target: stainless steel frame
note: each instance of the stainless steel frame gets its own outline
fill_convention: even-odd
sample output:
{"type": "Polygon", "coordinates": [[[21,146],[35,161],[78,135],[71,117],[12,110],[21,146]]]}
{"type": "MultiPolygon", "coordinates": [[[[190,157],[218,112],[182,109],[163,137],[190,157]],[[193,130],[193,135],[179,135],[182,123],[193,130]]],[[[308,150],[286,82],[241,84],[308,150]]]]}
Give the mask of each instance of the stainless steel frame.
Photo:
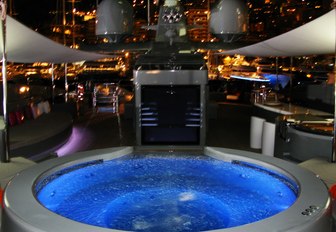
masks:
{"type": "MultiPolygon", "coordinates": [[[[201,116],[200,135],[200,140],[199,147],[204,146],[205,142],[206,128],[206,105],[207,87],[208,70],[134,70],[133,74],[134,78],[135,90],[136,124],[136,143],[138,146],[142,146],[141,139],[141,114],[140,116],[141,108],[141,86],[146,85],[166,85],[170,86],[181,85],[196,85],[200,86],[200,94],[201,116]]],[[[178,147],[180,146],[171,145],[170,148],[178,147]]]]}

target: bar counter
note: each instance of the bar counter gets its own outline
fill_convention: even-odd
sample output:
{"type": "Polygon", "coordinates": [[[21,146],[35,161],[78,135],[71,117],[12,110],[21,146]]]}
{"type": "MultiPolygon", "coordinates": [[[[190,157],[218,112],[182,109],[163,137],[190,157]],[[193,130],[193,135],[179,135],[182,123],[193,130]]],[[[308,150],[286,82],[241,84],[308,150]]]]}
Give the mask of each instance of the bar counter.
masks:
{"type": "Polygon", "coordinates": [[[318,110],[296,105],[289,103],[271,102],[267,103],[263,104],[259,103],[254,103],[254,106],[262,109],[282,115],[302,114],[322,115],[331,115],[332,117],[332,114],[318,110]]]}
{"type": "Polygon", "coordinates": [[[278,148],[277,143],[279,135],[279,130],[278,126],[281,116],[299,115],[316,116],[320,116],[333,118],[333,115],[329,113],[301,106],[279,102],[266,102],[265,104],[259,103],[254,103],[253,108],[253,112],[251,117],[250,132],[250,147],[254,149],[261,149],[261,153],[265,155],[281,157],[283,156],[279,154],[276,154],[280,152],[278,148]]]}

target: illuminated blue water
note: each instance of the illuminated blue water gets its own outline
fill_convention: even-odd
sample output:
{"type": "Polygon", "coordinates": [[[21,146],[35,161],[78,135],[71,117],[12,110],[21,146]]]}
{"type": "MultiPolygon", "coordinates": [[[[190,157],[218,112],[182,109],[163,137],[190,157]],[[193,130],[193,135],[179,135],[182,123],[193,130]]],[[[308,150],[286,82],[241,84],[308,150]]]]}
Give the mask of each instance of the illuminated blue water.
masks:
{"type": "Polygon", "coordinates": [[[277,85],[279,85],[283,88],[285,88],[287,84],[288,84],[290,80],[290,76],[281,74],[279,74],[263,73],[262,76],[270,80],[270,84],[272,88],[277,87],[277,85]]]}
{"type": "Polygon", "coordinates": [[[290,207],[296,200],[298,190],[296,184],[284,176],[254,165],[240,162],[226,162],[203,156],[166,157],[152,156],[129,156],[105,162],[90,163],[74,166],[58,172],[41,181],[36,188],[37,199],[48,209],[58,214],[76,221],[107,228],[135,231],[201,231],[233,227],[257,221],[274,215],[290,207]]]}

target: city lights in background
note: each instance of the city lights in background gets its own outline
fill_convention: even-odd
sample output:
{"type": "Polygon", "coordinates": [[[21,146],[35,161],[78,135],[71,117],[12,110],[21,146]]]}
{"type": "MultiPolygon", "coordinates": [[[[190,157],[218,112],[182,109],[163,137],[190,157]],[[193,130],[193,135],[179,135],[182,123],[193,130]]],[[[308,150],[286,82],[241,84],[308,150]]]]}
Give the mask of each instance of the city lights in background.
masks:
{"type": "MultiPolygon", "coordinates": [[[[10,6],[11,15],[28,26],[37,30],[37,31],[58,42],[63,43],[65,33],[66,44],[75,48],[83,41],[94,43],[97,39],[95,35],[95,22],[97,3],[100,1],[92,0],[83,1],[75,0],[63,0],[65,7],[65,28],[62,24],[63,20],[62,1],[60,1],[56,4],[48,2],[38,3],[34,1],[27,6],[24,0],[12,0],[10,6]],[[28,16],[27,10],[31,12],[28,16]],[[45,17],[49,14],[48,18],[45,17]]],[[[282,0],[278,1],[272,0],[246,0],[249,11],[249,31],[247,39],[252,41],[259,40],[263,40],[288,31],[316,18],[327,12],[331,9],[332,0],[314,0],[310,1],[304,0],[299,1],[289,0],[282,0]]],[[[199,28],[189,31],[188,35],[190,40],[200,42],[217,41],[212,37],[208,38],[208,15],[209,9],[218,1],[212,0],[180,0],[181,4],[184,8],[188,25],[198,24],[199,28]]],[[[134,28],[132,37],[126,42],[131,42],[146,41],[151,39],[148,31],[140,28],[148,23],[148,10],[150,11],[150,23],[155,25],[158,15],[159,6],[163,4],[165,0],[129,0],[134,9],[134,28]],[[150,4],[150,8],[148,9],[148,4],[150,4]]]]}

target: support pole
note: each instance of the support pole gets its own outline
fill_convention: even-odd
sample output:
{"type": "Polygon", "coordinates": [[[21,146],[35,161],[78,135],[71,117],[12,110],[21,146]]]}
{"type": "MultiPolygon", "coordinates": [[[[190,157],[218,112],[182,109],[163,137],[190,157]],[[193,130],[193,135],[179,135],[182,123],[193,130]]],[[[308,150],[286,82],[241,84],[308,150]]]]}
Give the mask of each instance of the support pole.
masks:
{"type": "Polygon", "coordinates": [[[72,0],[72,47],[74,50],[76,46],[75,35],[75,26],[76,28],[75,21],[75,10],[76,12],[75,5],[75,0],[72,0]]]}
{"type": "Polygon", "coordinates": [[[293,58],[291,55],[290,60],[290,83],[289,98],[289,103],[293,102],[292,101],[292,97],[293,85],[293,62],[294,64],[293,59],[293,58]]]}
{"type": "Polygon", "coordinates": [[[12,16],[13,16],[13,1],[15,0],[9,0],[9,15],[12,16]]]}
{"type": "MultiPolygon", "coordinates": [[[[334,66],[333,73],[330,74],[333,75],[334,81],[334,120],[333,137],[333,149],[331,160],[331,162],[336,163],[336,43],[335,41],[334,54],[334,66]]],[[[334,9],[336,9],[336,0],[334,0],[331,4],[331,8],[334,9]]]]}
{"type": "Polygon", "coordinates": [[[275,86],[276,91],[279,91],[280,90],[279,85],[278,75],[279,73],[279,57],[276,57],[276,88],[275,86]]]}
{"type": "Polygon", "coordinates": [[[66,22],[67,24],[66,19],[66,13],[65,4],[65,0],[63,0],[62,3],[62,7],[63,15],[62,19],[63,31],[63,45],[66,45],[66,36],[65,32],[66,28],[66,22]]]}
{"type": "Polygon", "coordinates": [[[64,76],[65,92],[65,102],[69,101],[68,100],[68,87],[67,72],[67,63],[65,63],[64,66],[64,76]]]}
{"type": "Polygon", "coordinates": [[[51,94],[52,100],[52,105],[56,104],[55,103],[55,82],[54,67],[54,63],[52,63],[51,70],[52,68],[51,72],[52,70],[51,80],[52,90],[51,94]]]}
{"type": "MultiPolygon", "coordinates": [[[[333,137],[333,150],[331,160],[331,162],[336,163],[336,42],[335,45],[335,59],[333,73],[330,74],[334,76],[331,77],[334,78],[334,120],[333,137]]],[[[334,2],[335,4],[335,1],[334,2]]],[[[335,5],[336,7],[336,4],[335,5]]]]}
{"type": "Polygon", "coordinates": [[[150,2],[152,1],[148,0],[147,3],[147,25],[150,26],[151,22],[151,11],[150,2]]]}
{"type": "Polygon", "coordinates": [[[2,0],[0,3],[1,9],[1,25],[2,45],[1,43],[2,49],[2,69],[3,91],[3,114],[4,126],[2,136],[2,146],[0,157],[0,162],[2,163],[6,163],[10,161],[9,148],[9,140],[8,125],[7,104],[7,68],[6,41],[6,0],[2,0]]]}

